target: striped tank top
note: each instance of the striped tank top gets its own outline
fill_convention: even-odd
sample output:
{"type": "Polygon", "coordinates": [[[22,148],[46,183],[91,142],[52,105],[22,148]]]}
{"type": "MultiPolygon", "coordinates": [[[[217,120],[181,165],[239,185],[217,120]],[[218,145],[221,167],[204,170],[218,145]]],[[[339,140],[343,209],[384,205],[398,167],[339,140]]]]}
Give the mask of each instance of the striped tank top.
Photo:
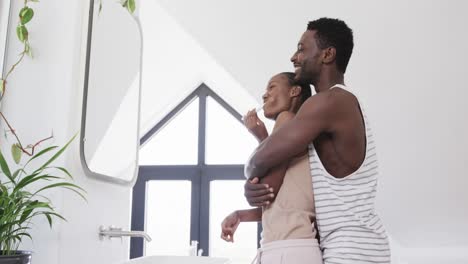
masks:
{"type": "MultiPolygon", "coordinates": [[[[335,178],[327,172],[315,150],[313,143],[309,144],[309,157],[315,201],[317,227],[320,235],[320,246],[323,252],[324,263],[344,264],[357,263],[390,263],[390,248],[386,232],[382,223],[374,209],[374,205],[376,194],[378,171],[378,164],[375,144],[370,126],[361,104],[360,103],[366,131],[366,153],[364,161],[358,170],[343,178],[335,178]]],[[[344,85],[335,85],[334,87],[346,89],[344,85]]]]}

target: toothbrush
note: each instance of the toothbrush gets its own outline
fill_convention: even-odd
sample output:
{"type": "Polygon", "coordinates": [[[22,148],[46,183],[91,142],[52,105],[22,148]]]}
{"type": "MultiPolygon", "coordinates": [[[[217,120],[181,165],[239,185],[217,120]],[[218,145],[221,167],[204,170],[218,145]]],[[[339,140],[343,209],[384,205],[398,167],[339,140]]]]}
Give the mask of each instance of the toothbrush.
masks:
{"type": "MultiPolygon", "coordinates": [[[[262,105],[255,108],[255,112],[257,113],[261,111],[265,105],[265,104],[262,105]]],[[[244,116],[242,116],[241,120],[243,121],[244,120],[244,116]]]]}
{"type": "Polygon", "coordinates": [[[257,113],[262,110],[265,105],[265,104],[262,105],[257,107],[255,110],[257,113]]]}

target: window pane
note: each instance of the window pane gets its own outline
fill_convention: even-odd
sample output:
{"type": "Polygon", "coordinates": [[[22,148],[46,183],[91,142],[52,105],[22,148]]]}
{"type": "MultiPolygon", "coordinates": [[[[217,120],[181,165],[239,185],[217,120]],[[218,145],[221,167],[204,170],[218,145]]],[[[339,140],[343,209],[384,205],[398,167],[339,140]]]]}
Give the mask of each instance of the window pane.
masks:
{"type": "Polygon", "coordinates": [[[145,212],[146,211],[145,229],[153,240],[149,243],[145,243],[145,255],[170,255],[187,256],[189,252],[191,212],[191,181],[169,181],[159,180],[157,181],[151,181],[147,182],[146,191],[147,196],[145,212]],[[177,192],[177,199],[173,199],[168,203],[168,197],[170,197],[177,192]]]}
{"type": "Polygon", "coordinates": [[[207,109],[206,132],[206,154],[205,156],[207,164],[244,164],[252,152],[258,144],[256,140],[238,120],[212,98],[207,96],[207,109]]]}
{"type": "Polygon", "coordinates": [[[153,138],[142,147],[140,151],[139,162],[140,165],[194,165],[198,163],[198,123],[199,99],[196,98],[176,115],[173,119],[169,121],[167,125],[161,128],[153,138]]]}
{"type": "Polygon", "coordinates": [[[235,210],[242,209],[246,209],[250,208],[244,197],[244,181],[234,180],[224,180],[211,182],[210,189],[210,256],[219,257],[226,257],[231,259],[232,263],[241,264],[250,264],[256,255],[257,243],[257,222],[244,222],[239,225],[234,235],[234,243],[224,241],[220,238],[221,230],[221,222],[228,214],[235,210]]]}

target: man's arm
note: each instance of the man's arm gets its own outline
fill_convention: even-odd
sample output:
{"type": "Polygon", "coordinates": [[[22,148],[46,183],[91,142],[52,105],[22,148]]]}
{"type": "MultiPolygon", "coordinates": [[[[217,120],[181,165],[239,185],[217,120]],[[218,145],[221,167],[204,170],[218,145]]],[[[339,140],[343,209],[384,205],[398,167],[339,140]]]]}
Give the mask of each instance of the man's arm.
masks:
{"type": "Polygon", "coordinates": [[[317,94],[306,100],[294,118],[275,131],[257,147],[247,163],[245,167],[245,175],[250,179],[264,177],[269,170],[285,161],[288,161],[299,154],[304,148],[304,146],[308,146],[320,133],[329,131],[336,115],[334,109],[338,109],[336,97],[331,95],[331,93],[327,92],[322,94],[317,94]]]}

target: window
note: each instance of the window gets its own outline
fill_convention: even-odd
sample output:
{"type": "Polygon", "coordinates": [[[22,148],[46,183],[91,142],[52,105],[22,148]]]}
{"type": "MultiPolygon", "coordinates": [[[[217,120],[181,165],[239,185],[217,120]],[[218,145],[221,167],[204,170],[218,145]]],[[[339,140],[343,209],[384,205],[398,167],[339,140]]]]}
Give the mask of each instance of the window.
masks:
{"type": "Polygon", "coordinates": [[[239,121],[234,118],[228,111],[211,97],[207,97],[207,105],[206,136],[206,164],[244,164],[252,152],[258,144],[256,140],[239,121]]]}
{"type": "Polygon", "coordinates": [[[196,98],[174,116],[174,118],[162,128],[156,132],[156,135],[143,146],[140,151],[139,162],[140,165],[193,165],[197,164],[198,138],[198,114],[199,100],[196,98]]]}
{"type": "MultiPolygon", "coordinates": [[[[228,256],[232,261],[232,263],[250,263],[256,254],[257,236],[257,224],[252,222],[246,222],[239,225],[234,235],[234,243],[227,243],[223,240],[219,238],[221,231],[220,224],[210,224],[210,255],[217,257],[224,257],[228,256]]],[[[210,183],[210,223],[221,223],[225,216],[232,212],[233,208],[240,209],[250,208],[243,196],[234,194],[244,193],[244,182],[237,180],[217,180],[210,183]]]]}
{"type": "Polygon", "coordinates": [[[258,225],[254,223],[242,223],[236,232],[234,245],[220,239],[220,225],[225,216],[234,210],[249,208],[243,196],[244,177],[243,172],[244,163],[257,144],[256,140],[249,134],[240,121],[241,115],[237,112],[205,85],[201,85],[168,115],[142,138],[142,145],[139,175],[133,191],[132,230],[147,230],[154,240],[145,244],[141,238],[131,238],[131,258],[147,255],[188,255],[190,242],[194,240],[199,241],[199,249],[203,249],[203,255],[226,257],[231,258],[235,263],[248,264],[255,256],[258,243],[258,225]]]}
{"type": "Polygon", "coordinates": [[[186,241],[190,240],[190,223],[191,189],[191,181],[178,181],[162,180],[160,181],[148,181],[146,191],[147,196],[146,207],[146,232],[155,240],[151,243],[147,243],[145,249],[145,255],[182,255],[187,254],[186,241]],[[166,199],[172,194],[177,193],[177,199],[166,199]]]}

